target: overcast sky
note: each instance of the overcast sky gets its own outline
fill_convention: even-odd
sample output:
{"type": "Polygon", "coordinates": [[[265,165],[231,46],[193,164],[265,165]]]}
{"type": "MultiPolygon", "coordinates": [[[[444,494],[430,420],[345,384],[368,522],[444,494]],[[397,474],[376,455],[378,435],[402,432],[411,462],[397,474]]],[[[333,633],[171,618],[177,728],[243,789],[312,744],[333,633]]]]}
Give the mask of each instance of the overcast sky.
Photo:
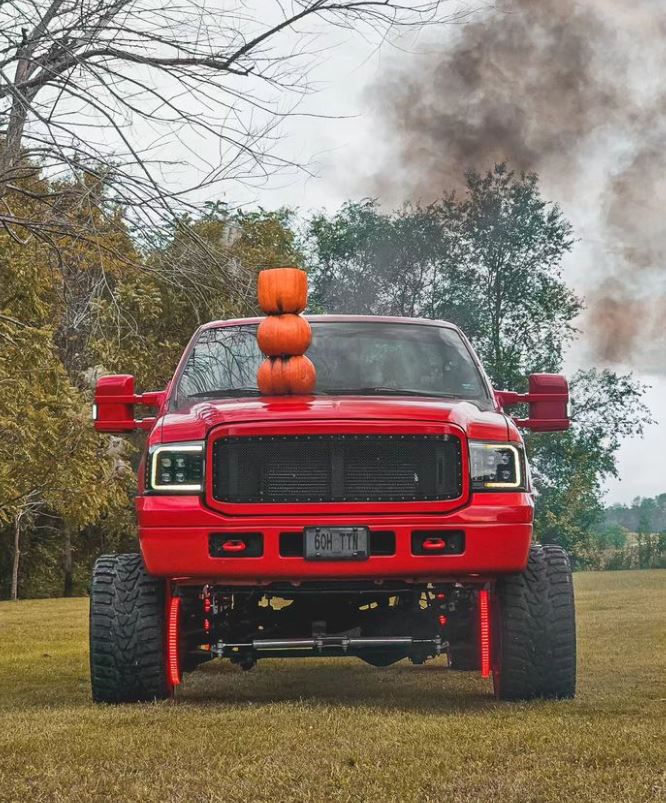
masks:
{"type": "MultiPolygon", "coordinates": [[[[298,110],[306,115],[287,118],[281,125],[281,154],[298,162],[308,164],[311,175],[305,172],[277,175],[254,187],[228,183],[223,198],[234,206],[260,204],[268,210],[286,205],[299,208],[303,214],[316,209],[335,210],[346,198],[359,199],[371,193],[371,178],[380,168],[385,169],[388,153],[376,112],[377,99],[372,88],[392,62],[428,48],[427,35],[400,42],[400,49],[387,43],[380,48],[346,32],[337,31],[326,40],[330,48],[313,74],[317,90],[303,101],[298,110]]],[[[643,439],[625,441],[619,456],[620,479],[608,482],[608,501],[628,503],[636,496],[651,496],[666,491],[666,427],[660,423],[647,428],[643,439]]],[[[590,199],[578,203],[549,196],[543,187],[547,199],[561,202],[581,241],[565,266],[566,278],[579,293],[585,294],[586,276],[592,269],[585,236],[589,222],[590,199]]],[[[666,421],[666,378],[642,373],[630,366],[610,366],[620,371],[632,370],[651,387],[646,399],[657,421],[666,421]]],[[[567,360],[568,370],[591,365],[583,333],[579,345],[573,349],[567,360]]],[[[215,161],[215,145],[211,144],[210,160],[215,161]]],[[[393,204],[397,199],[379,199],[393,204]]],[[[210,197],[220,198],[220,191],[210,197]]]]}

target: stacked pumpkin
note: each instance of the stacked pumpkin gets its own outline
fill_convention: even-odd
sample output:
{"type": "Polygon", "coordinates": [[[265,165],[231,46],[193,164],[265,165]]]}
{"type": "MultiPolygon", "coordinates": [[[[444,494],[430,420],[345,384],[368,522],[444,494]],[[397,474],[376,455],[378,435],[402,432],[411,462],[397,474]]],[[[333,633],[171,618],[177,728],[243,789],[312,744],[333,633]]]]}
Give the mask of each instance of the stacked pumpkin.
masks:
{"type": "Polygon", "coordinates": [[[310,324],[301,315],[307,304],[307,274],[298,268],[285,267],[261,271],[258,277],[258,299],[260,308],[267,316],[259,325],[257,333],[258,346],[267,358],[260,366],[257,373],[257,382],[260,392],[265,395],[312,394],[316,383],[316,371],[311,361],[304,355],[311,342],[312,336],[310,324]]]}

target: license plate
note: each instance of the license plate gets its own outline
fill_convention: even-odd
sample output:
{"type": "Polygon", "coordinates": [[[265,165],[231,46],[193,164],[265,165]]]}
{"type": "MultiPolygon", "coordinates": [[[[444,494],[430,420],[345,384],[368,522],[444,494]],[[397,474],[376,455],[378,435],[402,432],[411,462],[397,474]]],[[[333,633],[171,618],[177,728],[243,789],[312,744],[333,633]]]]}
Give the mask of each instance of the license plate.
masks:
{"type": "Polygon", "coordinates": [[[352,560],[364,560],[368,558],[368,529],[364,527],[313,527],[304,529],[305,547],[304,555],[306,560],[319,561],[352,560]]]}

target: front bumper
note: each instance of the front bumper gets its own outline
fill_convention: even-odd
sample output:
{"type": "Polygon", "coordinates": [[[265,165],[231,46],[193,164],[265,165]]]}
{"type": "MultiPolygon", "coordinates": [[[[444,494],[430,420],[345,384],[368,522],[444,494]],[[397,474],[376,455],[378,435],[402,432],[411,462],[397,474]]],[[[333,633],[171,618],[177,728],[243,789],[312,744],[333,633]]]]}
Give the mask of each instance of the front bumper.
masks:
{"type": "Polygon", "coordinates": [[[151,574],[184,582],[265,585],[278,581],[361,579],[398,579],[410,582],[422,582],[464,579],[471,575],[484,577],[521,571],[525,568],[532,535],[533,501],[529,493],[474,494],[469,505],[450,514],[398,515],[367,514],[229,517],[208,509],[197,496],[146,496],[137,498],[140,544],[146,567],[151,574]],[[279,534],[317,525],[362,526],[395,533],[395,555],[374,555],[362,562],[335,561],[313,562],[300,557],[283,557],[279,550],[279,534]],[[411,532],[415,530],[464,530],[465,550],[457,555],[414,555],[411,551],[411,532]],[[212,533],[230,534],[261,531],[265,548],[261,557],[210,557],[209,538],[212,533]]]}

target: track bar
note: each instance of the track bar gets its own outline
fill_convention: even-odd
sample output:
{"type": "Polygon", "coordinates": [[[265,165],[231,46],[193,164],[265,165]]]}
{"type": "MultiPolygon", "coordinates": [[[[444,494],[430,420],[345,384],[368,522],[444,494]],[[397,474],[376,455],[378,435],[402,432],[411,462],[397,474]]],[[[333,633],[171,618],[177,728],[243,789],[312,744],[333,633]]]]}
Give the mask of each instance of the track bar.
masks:
{"type": "Polygon", "coordinates": [[[283,639],[279,640],[259,639],[250,642],[238,643],[218,642],[214,651],[220,656],[227,655],[231,652],[242,652],[250,650],[254,652],[269,652],[273,650],[309,650],[321,652],[327,649],[341,649],[342,651],[384,648],[432,647],[438,656],[447,645],[438,637],[431,639],[416,639],[408,636],[392,637],[365,637],[323,636],[304,639],[283,639]]]}

